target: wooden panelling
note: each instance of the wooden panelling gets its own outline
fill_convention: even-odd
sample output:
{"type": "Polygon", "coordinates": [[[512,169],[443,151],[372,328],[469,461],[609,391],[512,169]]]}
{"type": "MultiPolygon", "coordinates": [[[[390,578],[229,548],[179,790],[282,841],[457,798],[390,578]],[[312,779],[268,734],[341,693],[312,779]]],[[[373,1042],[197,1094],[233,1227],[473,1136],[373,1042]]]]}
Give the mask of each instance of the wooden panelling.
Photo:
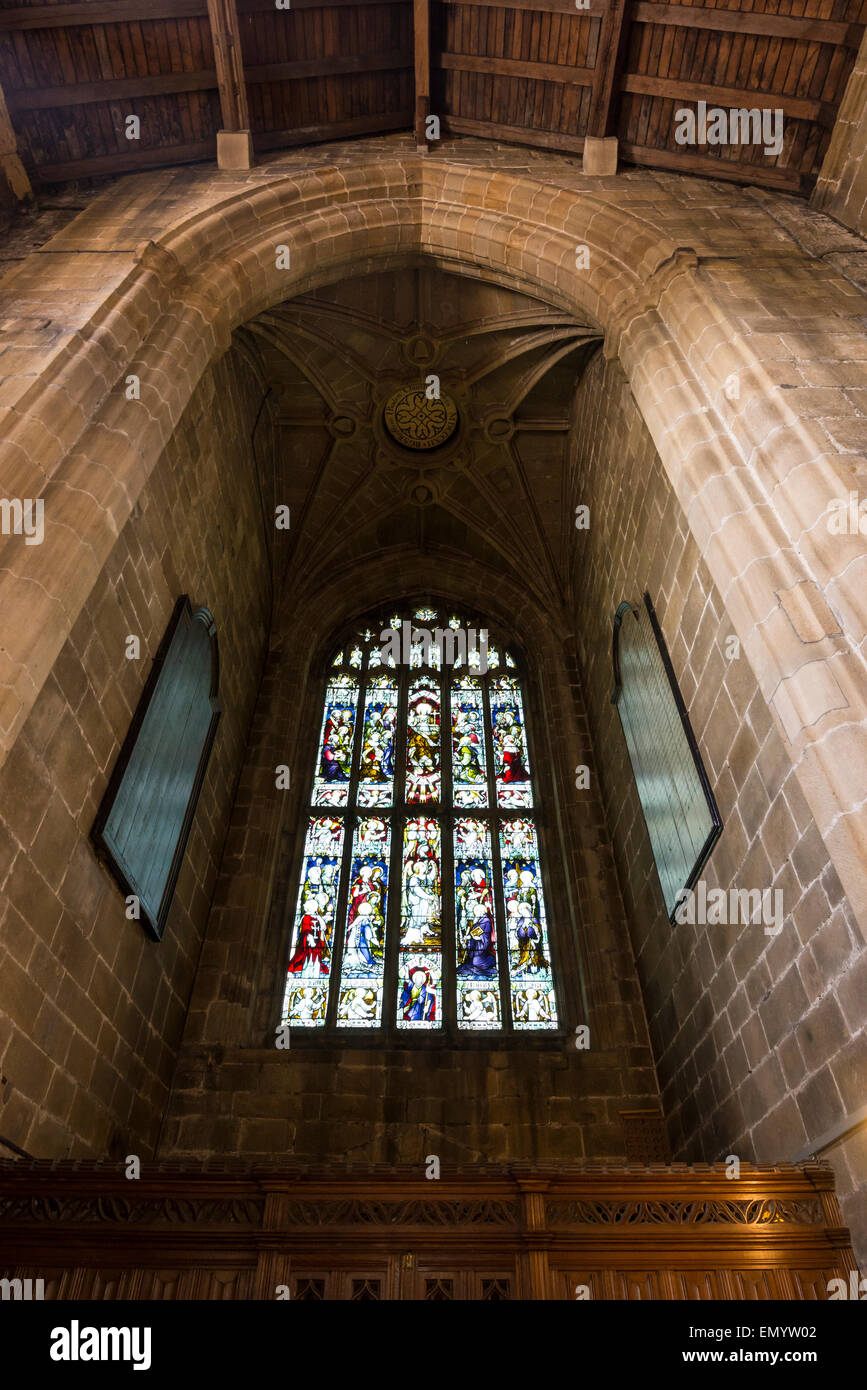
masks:
{"type": "MultiPolygon", "coordinates": [[[[595,0],[578,10],[574,0],[294,0],[288,10],[277,10],[272,0],[236,0],[250,126],[263,150],[298,144],[297,132],[316,131],[320,139],[336,138],[349,121],[366,133],[415,127],[421,143],[426,113],[439,115],[445,134],[471,134],[579,154],[585,135],[618,135],[622,160],[801,192],[815,181],[867,19],[867,0],[753,0],[747,10],[736,0],[697,4],[657,3],[653,0],[595,0]],[[678,145],[676,113],[701,101],[725,108],[780,108],[784,114],[784,146],[774,155],[753,144],[718,147],[678,145]]],[[[11,4],[0,15],[0,73],[24,166],[44,181],[81,176],[83,169],[134,168],[214,156],[216,133],[228,119],[220,109],[208,0],[60,0],[56,3],[11,4]],[[124,121],[131,114],[142,120],[140,140],[127,141],[124,121]]],[[[243,101],[229,106],[232,123],[246,119],[243,101]]]]}
{"type": "Polygon", "coordinates": [[[415,1301],[573,1299],[583,1285],[595,1300],[826,1299],[830,1278],[848,1279],[855,1266],[847,1232],[841,1225],[827,1165],[742,1167],[738,1183],[729,1182],[723,1165],[514,1169],[495,1167],[442,1173],[435,1195],[416,1168],[357,1172],[291,1165],[270,1173],[224,1162],[218,1171],[192,1173],[173,1163],[146,1165],[133,1194],[118,1165],[0,1162],[0,1277],[45,1279],[45,1297],[60,1299],[273,1299],[275,1284],[289,1282],[292,1300],[415,1301]]]}
{"type": "Polygon", "coordinates": [[[621,0],[579,11],[551,4],[497,5],[491,0],[445,0],[434,4],[434,106],[443,113],[449,130],[575,151],[585,135],[618,134],[624,160],[701,175],[740,179],[792,191],[805,191],[817,174],[863,29],[864,6],[818,0],[828,19],[752,11],[732,13],[721,8],[644,3],[631,5],[621,0]],[[777,155],[766,155],[762,146],[684,147],[675,141],[676,112],[702,101],[711,106],[782,109],[784,116],[784,146],[777,155]],[[549,89],[555,81],[562,88],[556,95],[549,89]]]}

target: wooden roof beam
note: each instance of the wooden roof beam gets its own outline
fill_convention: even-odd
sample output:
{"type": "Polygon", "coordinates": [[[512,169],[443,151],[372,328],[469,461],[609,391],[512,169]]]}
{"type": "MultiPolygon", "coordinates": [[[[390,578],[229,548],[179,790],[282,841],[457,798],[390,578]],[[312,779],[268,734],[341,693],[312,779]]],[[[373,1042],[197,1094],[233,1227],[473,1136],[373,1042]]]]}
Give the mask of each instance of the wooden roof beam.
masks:
{"type": "Polygon", "coordinates": [[[631,143],[620,143],[620,155],[625,161],[643,167],[656,168],[687,176],[692,175],[756,186],[797,194],[809,193],[815,182],[815,175],[778,167],[744,163],[712,156],[639,145],[631,143]]]}
{"type": "Polygon", "coordinates": [[[0,195],[0,211],[4,203],[14,207],[17,202],[25,202],[32,197],[32,190],[29,178],[18,154],[17,139],[7,108],[2,86],[0,86],[0,195]]]}
{"type": "Polygon", "coordinates": [[[578,8],[574,0],[440,0],[440,3],[458,5],[471,4],[475,6],[490,7],[501,9],[514,9],[545,13],[564,13],[582,19],[604,17],[609,7],[609,0],[589,0],[589,3],[578,8]]]}
{"type": "Polygon", "coordinates": [[[829,128],[834,125],[835,109],[831,104],[817,99],[724,87],[719,87],[683,80],[633,74],[628,74],[621,81],[621,90],[627,93],[673,99],[687,103],[705,102],[707,107],[759,109],[782,109],[785,116],[812,121],[829,128]]]}
{"type": "MultiPolygon", "coordinates": [[[[165,167],[214,160],[214,140],[181,145],[162,145],[136,152],[89,157],[40,166],[36,171],[42,183],[63,183],[74,179],[108,175],[148,168],[165,167]]],[[[389,130],[406,130],[412,123],[412,112],[405,110],[393,114],[357,118],[288,130],[266,132],[257,136],[257,145],[263,149],[284,148],[346,138],[389,130]]]]}
{"type": "Polygon", "coordinates": [[[632,7],[631,22],[694,28],[707,31],[724,32],[839,45],[858,49],[865,25],[858,22],[833,21],[821,18],[803,18],[745,10],[730,11],[678,4],[672,5],[652,3],[641,0],[632,7]]]}
{"type": "Polygon", "coordinates": [[[220,169],[249,169],[253,160],[247,93],[241,48],[236,0],[207,0],[208,16],[213,44],[223,127],[217,134],[217,161],[220,169]]]}
{"type": "Polygon", "coordinates": [[[599,38],[587,130],[587,135],[594,139],[603,139],[616,133],[616,80],[623,62],[627,43],[628,27],[626,20],[627,0],[609,0],[602,21],[599,38]]]}
{"type": "MultiPolygon", "coordinates": [[[[86,25],[203,17],[207,14],[207,0],[89,0],[85,3],[74,3],[50,5],[14,6],[0,13],[0,32],[72,27],[86,25]]],[[[274,0],[237,0],[238,14],[274,13],[274,0]]],[[[406,0],[327,0],[328,8],[361,5],[406,3],[406,0]]],[[[291,10],[324,8],[325,0],[291,0],[291,10]]],[[[558,0],[565,9],[569,0],[558,0]]]]}
{"type": "Polygon", "coordinates": [[[513,60],[497,57],[444,53],[437,59],[437,66],[444,70],[490,74],[497,76],[523,78],[584,86],[592,86],[594,79],[594,68],[573,68],[565,65],[526,60],[513,60]]]}
{"type": "MultiPolygon", "coordinates": [[[[159,74],[142,77],[130,77],[51,88],[33,87],[10,92],[8,98],[10,110],[15,111],[48,109],[84,105],[105,101],[129,100],[142,96],[164,96],[219,88],[218,74],[214,68],[201,71],[159,74]]],[[[396,51],[374,55],[352,55],[342,58],[319,58],[252,66],[244,70],[246,87],[264,83],[307,79],[311,77],[404,69],[412,66],[412,54],[396,51]]]]}
{"type": "Polygon", "coordinates": [[[416,147],[419,153],[426,153],[428,149],[427,124],[430,115],[431,69],[430,28],[430,0],[413,0],[414,60],[415,90],[415,127],[416,147]]]}
{"type": "Polygon", "coordinates": [[[468,135],[491,140],[496,140],[535,148],[539,147],[567,153],[581,153],[585,146],[584,137],[551,132],[533,128],[512,126],[488,120],[479,120],[444,114],[442,118],[442,129],[448,133],[468,135]]]}

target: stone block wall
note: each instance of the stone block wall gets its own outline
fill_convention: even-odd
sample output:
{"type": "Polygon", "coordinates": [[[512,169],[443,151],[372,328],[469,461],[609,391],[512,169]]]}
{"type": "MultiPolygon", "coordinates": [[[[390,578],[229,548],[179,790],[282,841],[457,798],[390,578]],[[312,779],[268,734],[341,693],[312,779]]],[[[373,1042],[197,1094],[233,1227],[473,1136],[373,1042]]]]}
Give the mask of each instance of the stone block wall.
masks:
{"type": "Polygon", "coordinates": [[[567,659],[557,636],[505,573],[498,577],[456,555],[403,552],[359,558],[350,589],[339,576],[308,605],[297,594],[279,617],[213,903],[159,1155],[193,1162],[223,1151],[265,1161],[290,1157],[311,1162],[420,1162],[431,1152],[448,1162],[615,1160],[627,1154],[621,1110],[660,1111],[642,1002],[598,792],[575,791],[573,768],[593,760],[574,655],[567,659]],[[550,1041],[474,1039],[461,1048],[430,1036],[412,1046],[318,1045],[295,1034],[287,1052],[274,1048],[297,885],[294,869],[319,730],[325,672],[322,636],[376,596],[383,602],[440,595],[459,605],[492,609],[517,639],[529,632],[529,714],[542,796],[537,818],[546,853],[548,913],[553,929],[566,1035],[550,1041]],[[294,770],[290,792],[275,792],[273,769],[284,761],[294,770]],[[575,1049],[574,1025],[590,1021],[591,1050],[575,1049]]]}
{"type": "MultiPolygon", "coordinates": [[[[574,585],[581,604],[577,641],[589,717],[622,891],[626,902],[663,1099],[676,1157],[715,1160],[732,1153],[762,1161],[791,1160],[863,1107],[867,1088],[867,950],[747,657],[728,658],[726,645],[734,627],[694,541],[619,365],[597,355],[576,394],[573,499],[591,507],[590,530],[576,532],[574,585]],[[766,935],[763,926],[673,926],[668,922],[617,709],[612,703],[611,631],[614,612],[623,599],[639,603],[646,589],[651,595],[723,820],[724,831],[703,874],[708,888],[781,889],[785,922],[777,936],[766,935]]],[[[834,1164],[845,1216],[864,1245],[867,1148],[863,1132],[823,1154],[834,1164]]]]}
{"type": "MultiPolygon", "coordinates": [[[[249,369],[229,354],[203,378],[96,584],[0,773],[0,1134],[36,1158],[151,1151],[163,1114],[266,649],[270,612],[270,563],[250,456],[250,436],[262,393],[249,369]],[[89,839],[92,822],[178,595],[184,592],[213,611],[219,636],[222,714],[166,931],[159,945],[147,938],[139,922],[126,920],[122,892],[97,861],[89,839]],[[125,659],[126,635],[141,637],[141,660],[125,659]]],[[[44,545],[60,552],[71,532],[53,522],[48,505],[44,545]]],[[[266,424],[257,434],[258,455],[268,457],[273,443],[266,424]]],[[[25,607],[19,621],[32,621],[25,607]]]]}

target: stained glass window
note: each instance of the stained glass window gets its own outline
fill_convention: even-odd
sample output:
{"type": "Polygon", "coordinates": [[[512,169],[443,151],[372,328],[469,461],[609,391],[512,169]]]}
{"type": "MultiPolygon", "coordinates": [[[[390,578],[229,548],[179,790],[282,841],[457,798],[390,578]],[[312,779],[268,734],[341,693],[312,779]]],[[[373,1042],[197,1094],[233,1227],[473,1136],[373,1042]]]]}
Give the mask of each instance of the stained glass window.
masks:
{"type": "Polygon", "coordinates": [[[347,634],[337,654],[330,657],[294,907],[282,1021],[303,1028],[376,1031],[393,1034],[518,1034],[556,1029],[559,1019],[538,837],[524,699],[518,664],[505,643],[489,641],[486,629],[432,603],[380,615],[347,634]]]}

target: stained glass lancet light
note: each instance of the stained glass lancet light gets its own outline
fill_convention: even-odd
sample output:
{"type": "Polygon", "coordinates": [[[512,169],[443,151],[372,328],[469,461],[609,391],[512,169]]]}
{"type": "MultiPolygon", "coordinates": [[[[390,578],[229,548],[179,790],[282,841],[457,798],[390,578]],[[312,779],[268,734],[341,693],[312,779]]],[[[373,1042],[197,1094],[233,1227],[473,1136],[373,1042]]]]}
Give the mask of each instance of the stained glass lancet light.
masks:
{"type": "Polygon", "coordinates": [[[552,1030],[559,1025],[536,823],[523,695],[517,664],[508,649],[487,643],[487,634],[434,604],[386,614],[353,633],[330,661],[294,912],[282,1022],[305,1028],[433,1033],[447,1028],[469,1033],[552,1030]]]}

